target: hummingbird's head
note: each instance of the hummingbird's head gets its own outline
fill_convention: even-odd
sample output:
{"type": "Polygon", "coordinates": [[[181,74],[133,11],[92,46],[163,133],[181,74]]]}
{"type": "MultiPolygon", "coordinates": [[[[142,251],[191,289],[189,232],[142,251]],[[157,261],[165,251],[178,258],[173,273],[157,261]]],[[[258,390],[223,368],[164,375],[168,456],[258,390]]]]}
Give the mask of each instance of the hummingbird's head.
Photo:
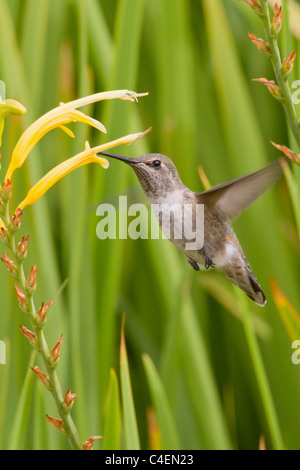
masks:
{"type": "Polygon", "coordinates": [[[137,158],[131,158],[103,152],[98,153],[102,155],[120,160],[132,167],[136,174],[143,189],[148,197],[154,197],[163,196],[168,192],[178,189],[182,183],[175,165],[174,164],[171,159],[164,155],[156,153],[142,155],[137,158]]]}

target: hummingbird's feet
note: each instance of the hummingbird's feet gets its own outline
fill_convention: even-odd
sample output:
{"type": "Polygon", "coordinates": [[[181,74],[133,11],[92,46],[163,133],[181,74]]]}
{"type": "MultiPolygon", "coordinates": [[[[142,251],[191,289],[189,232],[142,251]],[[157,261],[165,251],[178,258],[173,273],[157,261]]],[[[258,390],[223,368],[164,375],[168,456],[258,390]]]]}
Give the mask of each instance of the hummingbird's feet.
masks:
{"type": "Polygon", "coordinates": [[[206,270],[212,267],[213,268],[215,268],[215,266],[210,258],[206,257],[205,258],[205,268],[206,270]]]}
{"type": "Polygon", "coordinates": [[[200,269],[197,263],[197,262],[190,258],[187,258],[187,262],[192,266],[194,270],[199,271],[200,269]]]}

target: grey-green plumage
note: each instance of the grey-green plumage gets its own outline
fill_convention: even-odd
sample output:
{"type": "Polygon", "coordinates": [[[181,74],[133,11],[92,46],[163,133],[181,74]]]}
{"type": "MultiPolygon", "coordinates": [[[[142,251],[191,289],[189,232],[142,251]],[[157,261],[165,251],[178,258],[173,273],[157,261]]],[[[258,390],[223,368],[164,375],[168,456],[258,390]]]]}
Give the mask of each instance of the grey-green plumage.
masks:
{"type": "MultiPolygon", "coordinates": [[[[193,251],[186,251],[184,240],[177,239],[171,236],[170,241],[176,245],[185,255],[189,263],[195,270],[215,268],[221,272],[240,288],[255,302],[260,306],[264,306],[266,302],[266,297],[251,269],[248,261],[230,224],[236,218],[277,181],[283,175],[282,159],[277,160],[257,171],[199,193],[193,192],[182,183],[175,165],[167,156],[155,153],[143,155],[137,158],[130,158],[102,152],[102,155],[118,159],[130,165],[135,172],[143,189],[151,204],[178,204],[182,206],[189,205],[194,208],[198,204],[204,204],[204,244],[201,249],[193,251]]],[[[161,219],[157,217],[161,226],[161,219]]]]}

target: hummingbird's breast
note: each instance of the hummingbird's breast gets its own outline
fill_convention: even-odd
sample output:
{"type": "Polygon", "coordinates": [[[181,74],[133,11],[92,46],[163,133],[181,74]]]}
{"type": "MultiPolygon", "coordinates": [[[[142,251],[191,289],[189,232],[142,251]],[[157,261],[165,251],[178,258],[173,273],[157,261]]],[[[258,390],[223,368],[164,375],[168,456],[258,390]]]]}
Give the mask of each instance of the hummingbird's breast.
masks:
{"type": "Polygon", "coordinates": [[[152,209],[158,221],[163,234],[189,258],[195,261],[201,269],[205,269],[206,259],[210,259],[213,265],[217,267],[221,267],[228,263],[232,259],[240,256],[240,246],[236,236],[231,226],[207,206],[203,204],[198,204],[193,197],[193,193],[184,191],[178,189],[157,197],[150,199],[152,209]]]}
{"type": "Polygon", "coordinates": [[[193,200],[189,201],[185,199],[182,189],[176,189],[159,195],[159,197],[149,197],[152,209],[159,223],[161,229],[166,238],[167,238],[180,249],[184,252],[187,250],[198,252],[202,249],[204,241],[204,208],[199,208],[201,209],[197,214],[197,207],[193,200]]]}

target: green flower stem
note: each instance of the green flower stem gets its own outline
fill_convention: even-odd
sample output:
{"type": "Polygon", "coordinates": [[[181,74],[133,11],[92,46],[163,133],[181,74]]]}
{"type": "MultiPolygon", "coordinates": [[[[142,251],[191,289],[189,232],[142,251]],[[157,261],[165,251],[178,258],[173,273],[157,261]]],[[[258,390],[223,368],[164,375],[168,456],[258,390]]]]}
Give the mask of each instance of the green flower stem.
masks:
{"type": "Polygon", "coordinates": [[[37,349],[41,356],[45,365],[49,379],[49,389],[55,401],[60,417],[62,420],[65,432],[72,449],[77,450],[81,449],[81,447],[78,432],[70,414],[70,411],[64,409],[63,404],[64,399],[58,377],[54,366],[51,365],[49,361],[50,355],[48,345],[41,327],[37,326],[36,319],[37,313],[33,297],[33,294],[28,292],[27,284],[22,261],[18,260],[15,235],[10,228],[9,202],[4,203],[4,219],[8,233],[8,240],[7,247],[9,248],[11,257],[16,265],[16,273],[15,278],[25,295],[28,307],[28,316],[31,322],[32,329],[38,340],[38,349],[37,349]]]}
{"type": "Polygon", "coordinates": [[[291,90],[287,79],[284,75],[282,69],[282,64],[280,52],[277,41],[277,37],[272,32],[269,9],[267,0],[261,0],[262,19],[263,21],[266,37],[271,51],[271,60],[277,83],[280,89],[283,98],[281,102],[285,111],[289,125],[299,148],[300,148],[300,131],[296,112],[292,98],[291,90]]]}

